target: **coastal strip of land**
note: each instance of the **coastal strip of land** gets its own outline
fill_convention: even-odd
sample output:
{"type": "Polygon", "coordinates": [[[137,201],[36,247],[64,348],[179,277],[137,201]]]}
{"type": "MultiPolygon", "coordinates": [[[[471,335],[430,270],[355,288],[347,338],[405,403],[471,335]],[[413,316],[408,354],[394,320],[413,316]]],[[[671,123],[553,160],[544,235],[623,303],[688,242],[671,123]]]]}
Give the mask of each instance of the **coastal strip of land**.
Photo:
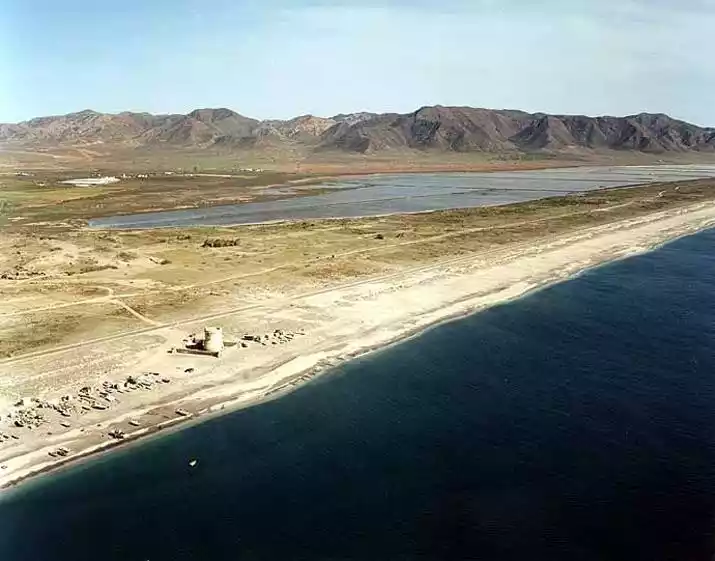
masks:
{"type": "Polygon", "coordinates": [[[715,225],[715,199],[712,182],[702,181],[606,191],[509,207],[325,223],[278,225],[171,233],[137,232],[123,234],[74,231],[50,239],[22,241],[26,262],[3,287],[0,323],[11,345],[0,360],[0,487],[10,486],[28,477],[168,427],[275,398],[295,389],[342,362],[409,337],[433,325],[513,299],[606,262],[643,252],[670,240],[715,225]],[[237,343],[218,358],[172,352],[208,325],[221,325],[228,340],[237,343]],[[98,262],[81,273],[76,264],[96,249],[98,239],[108,245],[93,256],[126,254],[126,265],[98,262]]]}

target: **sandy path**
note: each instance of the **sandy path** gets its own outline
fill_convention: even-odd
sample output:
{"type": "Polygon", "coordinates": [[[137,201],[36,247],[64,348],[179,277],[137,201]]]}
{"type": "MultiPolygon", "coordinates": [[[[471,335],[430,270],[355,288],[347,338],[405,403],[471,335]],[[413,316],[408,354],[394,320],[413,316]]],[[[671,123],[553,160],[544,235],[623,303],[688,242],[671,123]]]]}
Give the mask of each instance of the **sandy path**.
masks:
{"type": "Polygon", "coordinates": [[[133,316],[143,322],[150,325],[158,327],[162,325],[162,324],[151,319],[140,313],[122,301],[117,299],[114,299],[109,301],[116,304],[117,304],[133,316]]]}
{"type": "MultiPolygon", "coordinates": [[[[527,244],[513,245],[496,252],[471,255],[392,275],[346,284],[341,286],[186,320],[170,326],[149,327],[140,333],[159,330],[169,339],[180,335],[173,327],[221,318],[236,333],[246,326],[264,325],[268,328],[288,322],[305,328],[307,335],[284,345],[229,352],[219,360],[176,357],[160,352],[163,347],[144,347],[136,365],[159,372],[197,370],[190,376],[185,376],[160,391],[122,396],[122,403],[107,411],[97,411],[73,420],[71,431],[51,426],[52,438],[23,434],[21,441],[0,444],[0,487],[58,462],[46,456],[49,449],[61,445],[71,448],[73,459],[112,444],[105,434],[110,426],[118,426],[131,415],[143,415],[140,435],[159,425],[177,422],[174,411],[178,406],[197,413],[250,404],[294,388],[297,376],[312,375],[346,359],[397,341],[436,323],[518,297],[531,290],[571,276],[600,263],[641,252],[670,239],[715,225],[715,203],[705,203],[596,227],[527,244]]],[[[84,344],[91,354],[103,349],[104,340],[84,344]]],[[[69,349],[74,357],[81,347],[69,349]]]]}

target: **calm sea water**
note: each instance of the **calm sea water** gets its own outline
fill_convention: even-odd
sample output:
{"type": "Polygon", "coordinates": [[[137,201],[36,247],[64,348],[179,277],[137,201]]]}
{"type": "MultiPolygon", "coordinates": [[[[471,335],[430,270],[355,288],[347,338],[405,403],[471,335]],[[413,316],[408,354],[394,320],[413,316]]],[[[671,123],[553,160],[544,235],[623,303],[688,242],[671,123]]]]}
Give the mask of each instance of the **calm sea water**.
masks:
{"type": "Polygon", "coordinates": [[[405,343],[358,360],[280,400],[219,418],[29,483],[0,496],[0,557],[3,561],[366,560],[710,561],[715,530],[715,230],[677,241],[650,254],[615,263],[512,303],[439,327],[405,343]],[[200,459],[195,469],[187,465],[190,458],[200,459]]]}
{"type": "Polygon", "coordinates": [[[275,201],[225,205],[206,208],[146,213],[108,217],[90,221],[90,226],[102,228],[151,228],[204,225],[250,224],[283,220],[304,220],[326,218],[342,218],[500,205],[533,200],[604,188],[664,181],[676,181],[715,176],[715,165],[660,166],[634,166],[554,169],[535,171],[518,171],[487,173],[384,174],[327,182],[316,187],[329,188],[331,192],[313,196],[291,197],[275,201]]]}

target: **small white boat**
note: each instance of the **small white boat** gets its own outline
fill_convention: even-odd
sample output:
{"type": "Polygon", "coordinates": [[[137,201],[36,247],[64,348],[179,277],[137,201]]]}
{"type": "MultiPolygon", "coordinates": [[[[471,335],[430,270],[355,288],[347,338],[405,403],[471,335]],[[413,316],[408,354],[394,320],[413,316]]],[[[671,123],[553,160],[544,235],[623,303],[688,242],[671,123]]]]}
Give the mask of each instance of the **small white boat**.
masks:
{"type": "Polygon", "coordinates": [[[194,467],[198,464],[198,460],[194,459],[190,461],[189,464],[190,467],[194,467]]]}

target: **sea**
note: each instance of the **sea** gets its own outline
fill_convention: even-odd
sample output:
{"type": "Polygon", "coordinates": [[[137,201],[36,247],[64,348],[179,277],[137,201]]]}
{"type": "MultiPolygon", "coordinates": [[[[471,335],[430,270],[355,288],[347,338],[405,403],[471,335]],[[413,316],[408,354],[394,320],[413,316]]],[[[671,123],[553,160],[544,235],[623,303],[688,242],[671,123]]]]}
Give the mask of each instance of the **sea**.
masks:
{"type": "Polygon", "coordinates": [[[610,264],[504,305],[432,328],[419,336],[345,364],[287,396],[135,444],[0,493],[0,561],[194,561],[247,560],[366,561],[393,560],[595,561],[711,561],[715,543],[715,229],[678,240],[649,253],[610,264]]]}

